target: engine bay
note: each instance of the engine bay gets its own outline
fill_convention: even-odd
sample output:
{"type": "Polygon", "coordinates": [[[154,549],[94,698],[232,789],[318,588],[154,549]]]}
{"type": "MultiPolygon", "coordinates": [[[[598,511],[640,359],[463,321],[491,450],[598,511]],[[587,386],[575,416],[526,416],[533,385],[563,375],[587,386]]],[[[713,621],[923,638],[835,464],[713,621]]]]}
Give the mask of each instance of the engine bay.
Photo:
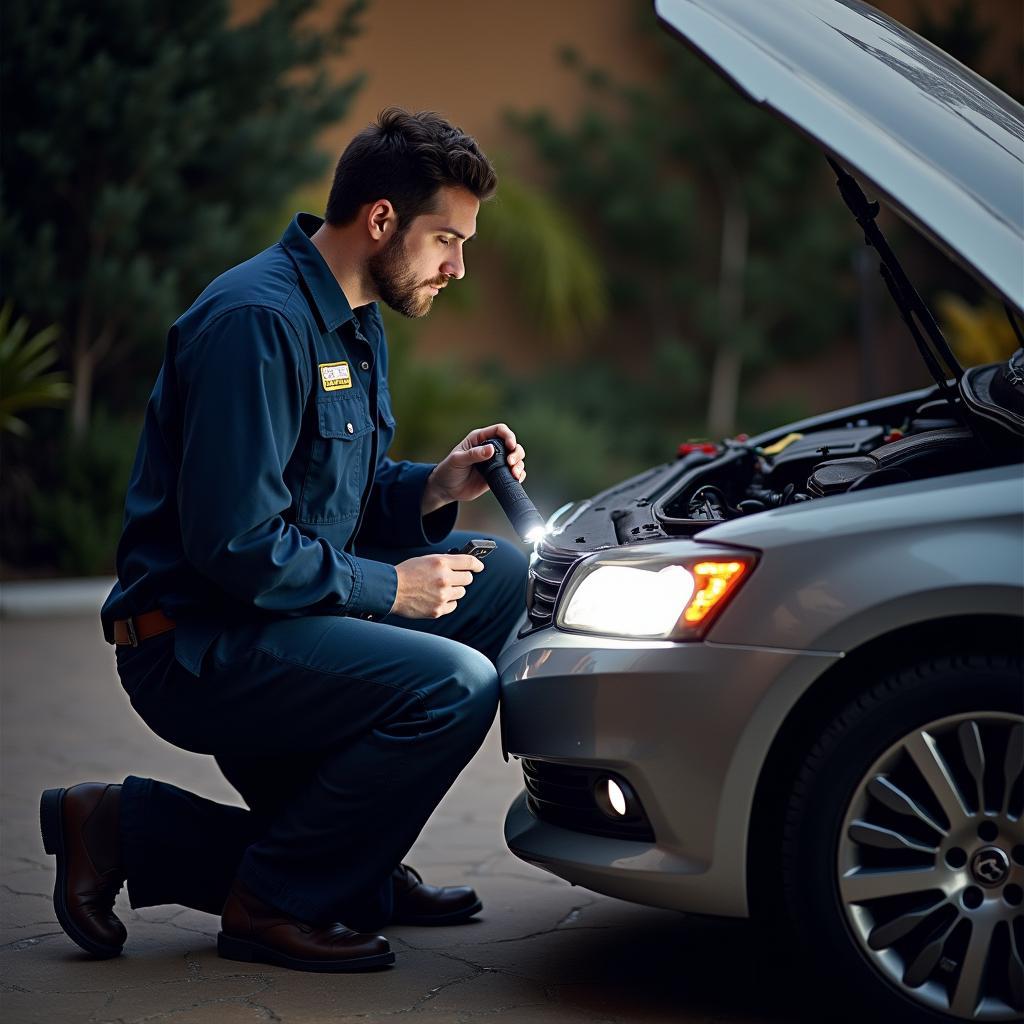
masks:
{"type": "Polygon", "coordinates": [[[613,546],[675,536],[691,536],[720,522],[843,493],[1021,461],[1021,438],[973,414],[959,402],[952,408],[938,388],[929,388],[807,420],[762,435],[680,445],[678,459],[652,468],[574,506],[555,524],[543,547],[579,554],[613,546]]]}
{"type": "Polygon", "coordinates": [[[562,581],[579,558],[603,549],[674,537],[688,537],[726,521],[833,496],[928,478],[1024,462],[1024,352],[1022,348],[1007,363],[976,367],[965,373],[957,400],[950,402],[946,388],[939,385],[806,419],[751,438],[741,436],[714,443],[703,441],[680,444],[675,461],[659,464],[590,498],[564,507],[551,519],[548,535],[534,546],[527,586],[528,621],[519,635],[550,625],[562,581]]]}
{"type": "Polygon", "coordinates": [[[763,445],[725,441],[720,459],[696,468],[655,506],[654,513],[669,535],[693,533],[717,522],[822,497],[975,468],[987,464],[975,433],[956,419],[941,415],[948,407],[944,400],[923,403],[910,417],[872,422],[861,418],[838,427],[788,433],[780,439],[763,445]]]}

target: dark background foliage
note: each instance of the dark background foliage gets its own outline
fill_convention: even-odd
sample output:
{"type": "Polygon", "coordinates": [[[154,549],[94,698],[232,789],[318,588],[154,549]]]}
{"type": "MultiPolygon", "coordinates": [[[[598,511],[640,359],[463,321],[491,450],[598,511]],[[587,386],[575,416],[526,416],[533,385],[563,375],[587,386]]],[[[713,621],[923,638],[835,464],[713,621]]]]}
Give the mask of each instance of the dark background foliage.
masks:
{"type": "Polygon", "coordinates": [[[8,470],[24,481],[27,459],[44,502],[25,502],[23,482],[3,505],[2,559],[15,564],[42,558],[67,571],[94,572],[111,567],[126,479],[125,450],[133,447],[167,328],[213,276],[267,245],[269,228],[298,187],[323,175],[330,158],[316,147],[319,130],[343,117],[363,76],[333,84],[326,72],[327,59],[341,54],[357,31],[364,0],[350,3],[326,32],[302,26],[312,0],[274,0],[257,19],[234,25],[224,0],[106,0],[85,4],[54,0],[11,0],[0,8],[0,87],[5,101],[0,202],[0,268],[4,291],[22,315],[60,327],[59,342],[72,387],[66,431],[42,420],[35,444],[11,444],[5,453],[8,470]]]}
{"type": "MultiPolygon", "coordinates": [[[[647,2],[637,2],[637,27],[623,43],[650,55],[653,72],[642,84],[620,79],[568,46],[560,54],[566,88],[582,85],[583,101],[572,117],[558,117],[548,107],[507,112],[511,150],[500,155],[500,197],[480,213],[479,252],[504,269],[498,279],[534,323],[543,355],[541,369],[519,370],[514,352],[469,362],[423,350],[420,325],[386,314],[398,421],[395,455],[434,461],[473,426],[504,418],[530,443],[530,491],[545,511],[673,455],[679,441],[767,427],[808,412],[800,393],[766,398],[760,385],[773,370],[862,334],[862,393],[873,394],[871,344],[905,344],[820,152],[790,128],[747,103],[691,53],[657,31],[647,2]]],[[[271,0],[243,19],[227,0],[96,0],[9,0],[0,9],[0,82],[4,128],[0,190],[0,296],[38,332],[56,324],[54,361],[68,383],[50,380],[50,405],[70,386],[67,405],[26,412],[27,435],[3,434],[0,500],[0,568],[6,575],[111,572],[133,452],[167,328],[213,276],[272,243],[295,208],[321,211],[332,154],[322,151],[317,138],[348,114],[366,76],[339,62],[358,39],[370,0],[334,4],[329,18],[314,0],[271,0]]],[[[885,224],[926,298],[952,292],[976,304],[982,289],[892,217],[885,224]]],[[[922,6],[916,27],[968,65],[982,64],[992,31],[976,4],[961,0],[942,18],[922,6]]],[[[473,277],[446,296],[445,316],[457,317],[494,299],[473,277]]],[[[997,82],[1019,96],[1018,80],[997,82]]]]}

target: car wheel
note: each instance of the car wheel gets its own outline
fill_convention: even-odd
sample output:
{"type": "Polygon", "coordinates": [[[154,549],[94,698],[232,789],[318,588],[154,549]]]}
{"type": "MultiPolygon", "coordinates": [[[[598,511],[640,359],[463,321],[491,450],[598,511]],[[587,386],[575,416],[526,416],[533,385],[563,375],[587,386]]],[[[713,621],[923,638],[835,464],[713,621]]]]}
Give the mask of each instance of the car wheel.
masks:
{"type": "Polygon", "coordinates": [[[1019,656],[961,655],[927,659],[882,681],[846,707],[820,735],[798,773],[786,812],[782,865],[786,908],[809,954],[842,994],[837,1006],[858,1007],[855,1017],[911,1022],[1020,1020],[1024,1007],[1024,691],[1019,656]]]}

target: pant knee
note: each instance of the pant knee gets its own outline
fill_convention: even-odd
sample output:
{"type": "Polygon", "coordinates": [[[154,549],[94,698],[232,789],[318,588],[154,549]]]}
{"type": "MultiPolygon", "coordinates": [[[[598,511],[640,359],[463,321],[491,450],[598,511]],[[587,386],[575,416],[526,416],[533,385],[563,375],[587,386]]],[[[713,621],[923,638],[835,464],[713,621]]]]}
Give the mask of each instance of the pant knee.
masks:
{"type": "Polygon", "coordinates": [[[428,707],[434,716],[450,716],[454,725],[468,733],[485,732],[493,719],[498,703],[499,688],[497,672],[490,660],[473,649],[467,647],[454,654],[435,685],[430,687],[426,694],[428,707]]]}
{"type": "Polygon", "coordinates": [[[484,732],[488,728],[495,715],[498,706],[500,689],[498,675],[493,663],[486,657],[473,652],[475,656],[467,684],[470,694],[470,704],[474,714],[483,724],[484,732]]]}
{"type": "Polygon", "coordinates": [[[497,671],[489,659],[475,651],[470,650],[459,668],[460,684],[465,693],[466,709],[469,717],[485,720],[489,724],[498,706],[499,686],[497,671]]]}

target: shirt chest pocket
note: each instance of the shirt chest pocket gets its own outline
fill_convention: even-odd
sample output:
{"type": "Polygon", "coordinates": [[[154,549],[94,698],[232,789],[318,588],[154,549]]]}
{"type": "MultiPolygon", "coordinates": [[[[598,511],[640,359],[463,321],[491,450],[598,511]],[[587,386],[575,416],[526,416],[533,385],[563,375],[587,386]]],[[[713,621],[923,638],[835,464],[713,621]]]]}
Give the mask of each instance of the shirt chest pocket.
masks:
{"type": "Polygon", "coordinates": [[[356,395],[326,398],[317,402],[309,459],[298,504],[297,521],[310,524],[331,524],[356,519],[359,514],[361,497],[367,480],[373,428],[365,395],[356,395]]]}

